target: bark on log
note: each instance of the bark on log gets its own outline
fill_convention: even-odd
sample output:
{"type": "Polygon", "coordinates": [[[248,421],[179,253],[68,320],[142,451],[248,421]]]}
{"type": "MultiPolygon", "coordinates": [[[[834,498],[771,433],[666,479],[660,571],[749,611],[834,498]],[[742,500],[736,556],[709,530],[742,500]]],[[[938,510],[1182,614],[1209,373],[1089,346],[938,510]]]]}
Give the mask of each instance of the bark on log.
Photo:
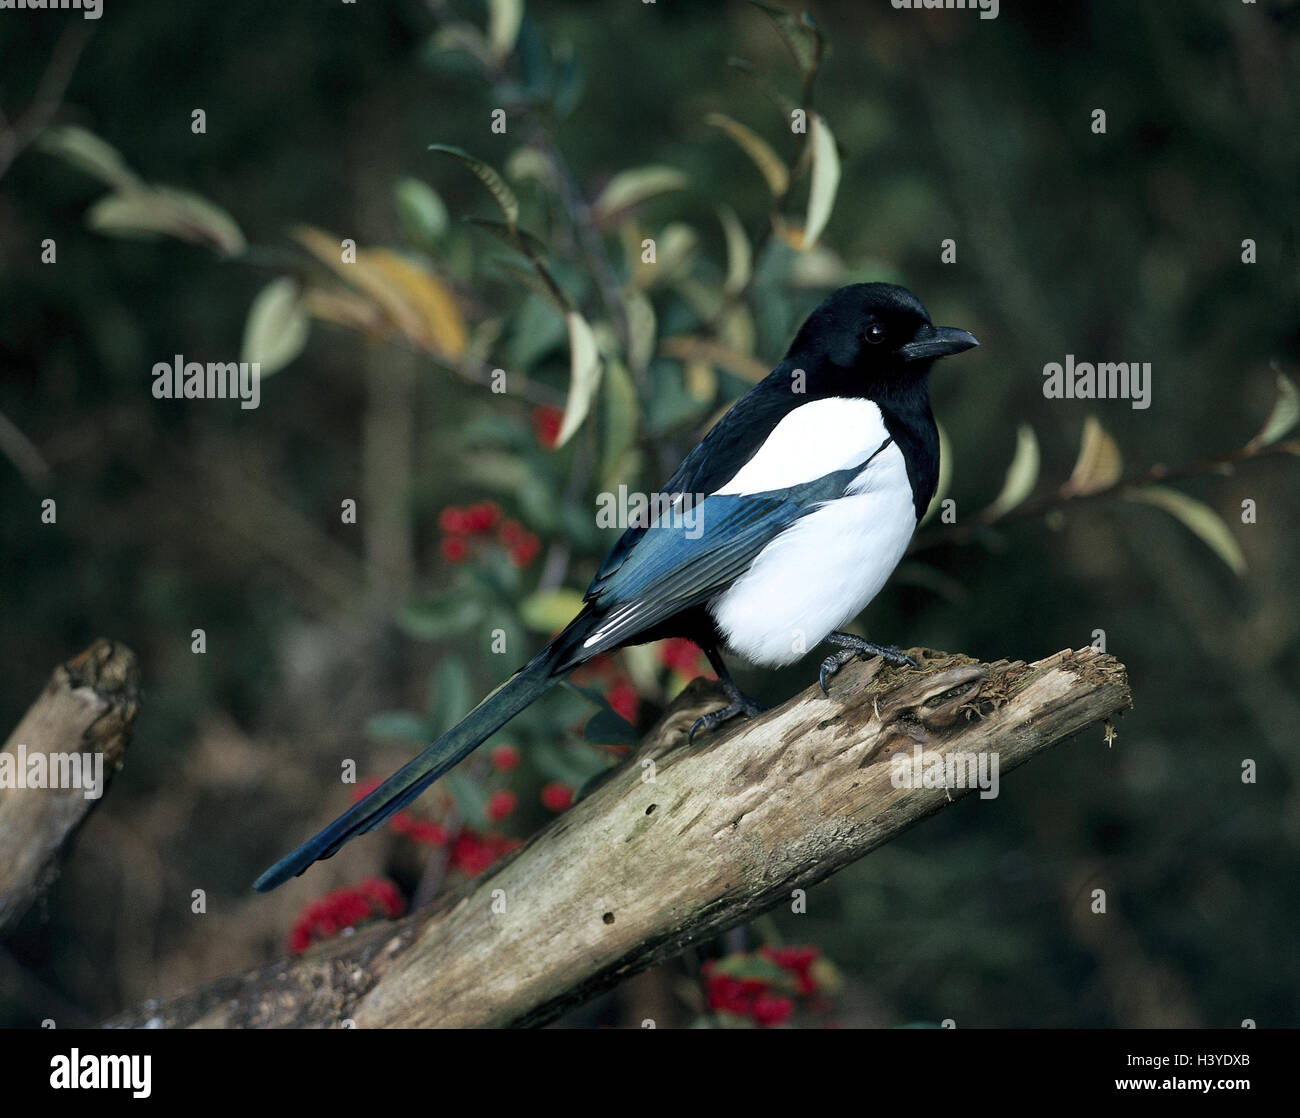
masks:
{"type": "Polygon", "coordinates": [[[626,977],[788,899],[792,890],[812,885],[970,790],[962,787],[895,787],[896,757],[945,762],[959,754],[997,756],[999,777],[1043,749],[1106,719],[1131,705],[1125,668],[1113,658],[1085,649],[1061,652],[1042,661],[981,664],[963,656],[912,650],[923,662],[921,672],[857,663],[839,672],[828,700],[814,687],[757,719],[734,723],[689,745],[685,735],[696,716],[718,703],[714,685],[696,680],[651,731],[635,756],[504,863],[443,903],[288,961],[125,1013],[110,1026],[236,1026],[479,1027],[539,1025],[626,977]]]}
{"type": "Polygon", "coordinates": [[[81,787],[14,787],[8,779],[0,780],[0,938],[14,926],[54,879],[58,854],[98,802],[112,775],[120,767],[138,706],[138,674],[135,655],[121,643],[100,639],[80,654],[55,669],[51,679],[6,742],[0,764],[9,775],[25,781],[35,773],[29,762],[66,773],[71,769],[50,761],[51,757],[80,755],[77,764],[93,763],[96,755],[102,756],[103,785],[97,798],[88,798],[81,787]]]}

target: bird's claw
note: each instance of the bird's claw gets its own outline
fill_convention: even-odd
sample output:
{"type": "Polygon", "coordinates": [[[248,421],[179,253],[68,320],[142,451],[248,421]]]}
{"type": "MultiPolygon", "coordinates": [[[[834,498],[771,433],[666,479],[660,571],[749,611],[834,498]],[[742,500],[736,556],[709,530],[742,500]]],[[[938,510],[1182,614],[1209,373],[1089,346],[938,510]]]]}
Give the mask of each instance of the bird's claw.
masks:
{"type": "Polygon", "coordinates": [[[751,700],[742,697],[716,710],[704,714],[693,723],[688,735],[688,745],[693,743],[696,733],[702,729],[710,730],[739,715],[753,717],[763,712],[764,708],[751,700]]]}
{"type": "Polygon", "coordinates": [[[842,649],[824,659],[821,665],[819,673],[819,683],[824,695],[829,697],[828,681],[841,669],[844,664],[859,654],[854,649],[842,649]]]}
{"type": "Polygon", "coordinates": [[[906,666],[917,670],[921,666],[915,659],[897,647],[881,645],[854,637],[852,644],[842,647],[823,661],[819,673],[819,682],[824,695],[829,697],[828,682],[844,665],[856,657],[879,656],[885,663],[895,666],[906,666]]]}

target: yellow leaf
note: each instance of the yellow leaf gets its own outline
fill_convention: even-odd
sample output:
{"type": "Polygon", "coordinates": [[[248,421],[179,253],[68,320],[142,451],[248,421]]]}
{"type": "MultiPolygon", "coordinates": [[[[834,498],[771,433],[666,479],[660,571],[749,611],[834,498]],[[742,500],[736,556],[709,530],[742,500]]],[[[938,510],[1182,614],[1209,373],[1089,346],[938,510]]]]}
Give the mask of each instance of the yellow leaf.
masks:
{"type": "Polygon", "coordinates": [[[727,247],[727,275],[722,289],[729,295],[736,295],[748,285],[752,272],[752,255],[749,240],[740,221],[734,211],[729,206],[720,206],[718,210],[719,218],[723,228],[727,247]]]}
{"type": "Polygon", "coordinates": [[[774,198],[783,198],[789,188],[789,169],[764,138],[741,123],[723,114],[714,112],[705,117],[706,123],[723,131],[747,154],[763,175],[774,198]]]}
{"type": "Polygon", "coordinates": [[[687,185],[688,178],[684,172],[668,166],[652,165],[628,170],[615,174],[593,205],[593,214],[597,221],[603,224],[646,199],[667,192],[681,189],[687,185]]]}
{"type": "Polygon", "coordinates": [[[303,297],[304,307],[312,317],[367,335],[374,340],[380,340],[388,331],[386,321],[378,307],[370,300],[351,292],[341,291],[329,291],[313,288],[306,291],[303,297]]]}
{"type": "Polygon", "coordinates": [[[706,362],[698,360],[686,362],[684,380],[685,391],[693,399],[702,403],[710,403],[717,395],[717,375],[713,366],[706,362]]]}
{"type": "Polygon", "coordinates": [[[354,262],[345,263],[341,256],[340,240],[318,229],[301,227],[294,231],[294,238],[336,274],[372,300],[395,331],[419,348],[452,358],[463,356],[467,343],[467,328],[451,293],[438,278],[419,265],[387,249],[357,250],[354,262]]]}
{"type": "Polygon", "coordinates": [[[578,591],[567,588],[558,588],[550,590],[538,591],[524,599],[519,608],[520,616],[526,626],[535,631],[549,635],[558,631],[568,624],[583,606],[583,597],[578,591]]]}
{"type": "Polygon", "coordinates": [[[1076,496],[1093,493],[1113,485],[1122,475],[1122,456],[1118,446],[1093,415],[1085,420],[1079,455],[1071,475],[1062,490],[1063,495],[1076,496]]]}
{"type": "Polygon", "coordinates": [[[388,279],[420,316],[423,328],[423,334],[437,351],[453,359],[463,357],[468,341],[468,330],[453,295],[438,277],[409,259],[387,249],[377,249],[358,254],[358,264],[368,264],[388,279]]]}

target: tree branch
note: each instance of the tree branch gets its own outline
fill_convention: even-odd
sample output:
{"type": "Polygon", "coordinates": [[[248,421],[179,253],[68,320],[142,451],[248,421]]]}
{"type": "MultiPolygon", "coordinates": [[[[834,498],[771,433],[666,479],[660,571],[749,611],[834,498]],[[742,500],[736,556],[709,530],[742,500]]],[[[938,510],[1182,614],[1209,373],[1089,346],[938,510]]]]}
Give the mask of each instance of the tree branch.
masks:
{"type": "Polygon", "coordinates": [[[963,656],[912,650],[924,660],[920,673],[857,662],[836,676],[830,699],[812,687],[772,712],[687,744],[686,732],[702,710],[716,706],[716,685],[698,679],[679,697],[628,763],[611,770],[603,783],[493,871],[442,903],[291,960],[122,1014],[109,1025],[468,1027],[538,1025],[644,968],[783,902],[965,794],[966,787],[895,787],[898,758],[929,766],[981,753],[999,775],[1088,726],[1109,719],[1131,705],[1125,668],[1113,658],[1088,650],[1062,652],[1040,661],[981,664],[963,656]]]}
{"type": "MultiPolygon", "coordinates": [[[[11,929],[55,877],[57,856],[100,798],[88,798],[83,787],[36,787],[34,762],[46,772],[39,785],[48,785],[59,755],[76,759],[80,770],[98,754],[104,759],[101,774],[106,785],[121,762],[138,706],[138,676],[135,655],[122,644],[101,639],[54,671],[51,680],[12,733],[0,755],[0,835],[0,936],[11,929]],[[25,786],[13,786],[15,777],[25,786]]],[[[62,776],[72,770],[60,765],[62,776]]]]}

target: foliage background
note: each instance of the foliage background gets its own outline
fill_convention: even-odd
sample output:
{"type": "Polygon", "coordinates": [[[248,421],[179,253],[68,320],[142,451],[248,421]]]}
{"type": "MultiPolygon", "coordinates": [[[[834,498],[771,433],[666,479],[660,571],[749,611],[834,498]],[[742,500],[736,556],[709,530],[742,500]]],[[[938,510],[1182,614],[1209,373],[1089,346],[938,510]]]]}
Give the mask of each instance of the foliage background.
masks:
{"type": "MultiPolygon", "coordinates": [[[[747,381],[719,364],[656,356],[640,379],[636,407],[601,411],[559,452],[537,444],[533,401],[456,378],[432,350],[317,321],[298,359],[265,383],[259,410],[152,399],[154,361],[235,359],[256,293],[282,273],[315,282],[326,273],[289,236],[301,224],[426,255],[491,364],[527,373],[539,399],[563,400],[569,361],[558,318],[508,270],[521,258],[461,217],[499,217],[474,176],[427,145],[456,144],[501,169],[531,134],[488,130],[503,89],[465,55],[433,49],[449,8],[410,0],[328,5],[230,0],[220,5],[106,4],[56,118],[103,136],[144,179],[195,191],[231,213],[255,249],[228,261],[195,244],[105,237],[85,224],[104,187],[52,155],[30,148],[0,181],[0,412],[34,444],[50,471],[33,479],[1,460],[0,724],[13,725],[57,664],[101,634],[125,640],[142,658],[146,695],[129,761],[47,898],[0,951],[0,1023],[94,1020],[122,1006],[277,956],[304,901],[373,872],[393,876],[410,896],[429,873],[402,838],[373,835],[269,898],[247,892],[253,875],[340,808],[339,760],[381,776],[411,751],[384,712],[410,710],[435,723],[489,688],[544,638],[549,615],[519,611],[539,587],[582,589],[606,541],[590,518],[602,467],[652,489],[747,381]],[[538,534],[543,554],[520,570],[493,549],[464,564],[445,559],[438,511],[485,498],[538,534]],[[419,244],[393,195],[411,177],[434,188],[452,217],[447,232],[419,244]],[[459,630],[428,604],[449,591],[480,611],[459,630]],[[611,419],[634,413],[636,445],[607,463],[611,419]],[[512,655],[488,656],[486,632],[507,628],[512,655]],[[340,523],[340,500],[359,500],[360,524],[340,523]],[[58,526],[39,523],[44,497],[58,499],[58,526]],[[57,239],[58,264],[40,264],[42,238],[57,239]],[[208,890],[208,914],[190,914],[192,889],[208,890]],[[192,628],[208,631],[207,654],[190,654],[192,628]],[[190,132],[193,108],[207,110],[207,134],[190,132]]],[[[838,282],[886,278],[912,287],[939,321],[973,329],[983,346],[935,375],[933,401],[949,437],[959,520],[994,498],[1024,423],[1038,432],[1044,490],[1069,476],[1087,415],[1097,415],[1134,468],[1193,460],[1243,445],[1267,413],[1275,376],[1297,360],[1297,3],[1003,4],[999,19],[833,0],[810,5],[830,44],[815,96],[841,147],[842,183],[817,255],[767,236],[770,192],[746,156],[705,118],[718,111],[745,122],[789,159],[793,145],[780,113],[727,58],[740,55],[791,99],[801,96],[796,64],[764,14],[746,3],[532,3],[526,33],[554,58],[538,119],[589,200],[625,168],[668,164],[689,181],[631,211],[627,227],[652,236],[681,221],[698,239],[681,281],[650,289],[660,336],[720,337],[770,368],[804,312],[838,282]],[[1041,367],[1064,357],[1154,362],[1153,406],[1044,400],[1041,367]],[[714,318],[728,263],[719,204],[764,244],[752,283],[714,318]],[[1258,264],[1241,264],[1242,238],[1258,239],[1258,264]],[[1088,129],[1095,107],[1108,110],[1107,135],[1088,129]],[[946,237],[959,242],[957,264],[939,262],[946,237]]],[[[808,916],[777,915],[727,944],[815,943],[843,979],[831,1008],[800,1023],[1086,1026],[1297,1024],[1297,877],[1299,473],[1281,456],[1181,485],[1223,515],[1248,564],[1241,578],[1161,510],[1102,500],[921,551],[862,619],[878,639],[1026,660],[1089,643],[1098,628],[1130,670],[1137,704],[1112,748],[1090,735],[1017,772],[994,802],[969,798],[811,892],[808,916]],[[1109,893],[1108,915],[1090,914],[1090,891],[1109,893]],[[1239,523],[1245,498],[1257,501],[1258,523],[1239,523]],[[1258,762],[1258,783],[1241,782],[1242,759],[1258,762]]],[[[522,837],[546,818],[538,787],[592,771],[609,758],[567,730],[590,708],[566,695],[498,737],[523,748],[509,833],[522,837]]],[[[698,958],[686,958],[634,981],[568,1022],[689,1021],[699,1016],[698,958]]],[[[5,13],[0,26],[0,107],[16,119],[73,14],[5,13]]],[[[602,308],[555,190],[524,182],[522,223],[547,242],[560,283],[599,325],[602,308]]],[[[638,683],[642,720],[682,681],[648,658],[610,668],[638,683]]],[[[785,672],[741,676],[758,698],[780,700],[810,681],[813,658],[785,672]]],[[[453,809],[471,816],[502,777],[472,760],[453,809]]],[[[628,276],[617,222],[602,239],[620,281],[628,276]]],[[[482,27],[485,9],[465,1],[451,14],[482,27]]]]}

